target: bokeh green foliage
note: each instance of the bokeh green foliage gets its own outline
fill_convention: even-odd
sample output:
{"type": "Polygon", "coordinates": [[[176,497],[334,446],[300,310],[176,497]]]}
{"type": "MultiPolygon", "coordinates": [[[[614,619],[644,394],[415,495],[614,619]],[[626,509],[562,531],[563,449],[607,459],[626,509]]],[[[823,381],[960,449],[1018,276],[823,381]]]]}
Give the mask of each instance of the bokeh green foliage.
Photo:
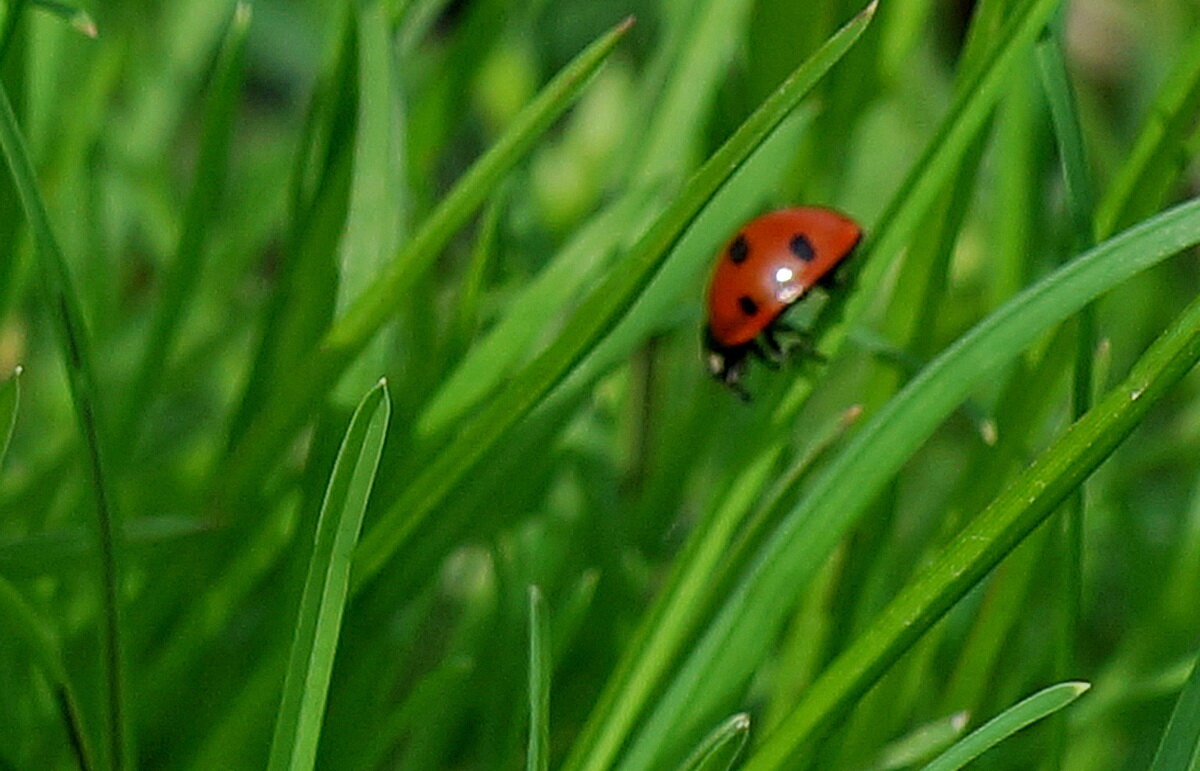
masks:
{"type": "Polygon", "coordinates": [[[59,3],[0,2],[0,81],[11,104],[0,189],[0,767],[263,767],[275,731],[326,768],[506,768],[531,767],[728,767],[882,768],[929,759],[997,714],[1019,726],[1017,702],[1057,682],[1088,681],[1036,715],[1062,711],[990,749],[980,767],[1142,768],[1196,746],[1195,680],[1176,705],[1200,641],[1200,381],[1186,374],[1194,360],[1200,207],[1195,202],[1200,126],[1200,10],[1190,1],[882,1],[871,19],[856,0],[298,0],[59,3]],[[767,209],[800,203],[835,205],[864,223],[868,236],[841,286],[798,307],[828,357],[750,373],[748,406],[709,381],[698,358],[704,282],[713,257],[741,222],[767,209]],[[353,483],[369,500],[353,565],[343,557],[356,512],[333,553],[329,496],[347,484],[338,449],[367,430],[350,415],[366,393],[391,408],[377,474],[353,483]],[[306,682],[329,683],[328,700],[300,693],[306,682]]]}

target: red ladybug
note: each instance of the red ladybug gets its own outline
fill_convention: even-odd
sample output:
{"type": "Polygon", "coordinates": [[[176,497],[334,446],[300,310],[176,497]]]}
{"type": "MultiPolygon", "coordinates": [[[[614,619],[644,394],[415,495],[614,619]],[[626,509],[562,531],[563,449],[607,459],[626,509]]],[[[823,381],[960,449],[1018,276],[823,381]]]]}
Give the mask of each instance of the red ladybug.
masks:
{"type": "Polygon", "coordinates": [[[863,236],[859,225],[838,211],[819,207],[794,207],[765,214],[744,225],[721,252],[708,289],[708,318],[704,334],[708,369],[713,376],[747,401],[750,395],[739,382],[751,352],[772,365],[784,355],[775,332],[786,329],[779,320],[780,315],[822,279],[831,275],[831,270],[850,255],[863,236]]]}

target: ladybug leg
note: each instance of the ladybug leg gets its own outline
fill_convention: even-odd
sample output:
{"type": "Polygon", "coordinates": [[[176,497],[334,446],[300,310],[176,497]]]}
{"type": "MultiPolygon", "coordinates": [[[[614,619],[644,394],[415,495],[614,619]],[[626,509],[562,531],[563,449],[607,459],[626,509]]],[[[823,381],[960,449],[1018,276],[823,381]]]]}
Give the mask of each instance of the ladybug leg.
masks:
{"type": "Polygon", "coordinates": [[[779,346],[777,341],[772,338],[768,339],[765,333],[755,340],[750,343],[750,351],[770,369],[775,370],[780,369],[780,365],[783,358],[783,351],[779,346]]]}
{"type": "Polygon", "coordinates": [[[772,330],[772,337],[780,350],[796,350],[801,356],[814,359],[820,362],[825,362],[826,358],[816,347],[816,339],[810,330],[797,328],[781,322],[777,322],[772,330]],[[780,337],[784,345],[780,345],[780,337]]]}

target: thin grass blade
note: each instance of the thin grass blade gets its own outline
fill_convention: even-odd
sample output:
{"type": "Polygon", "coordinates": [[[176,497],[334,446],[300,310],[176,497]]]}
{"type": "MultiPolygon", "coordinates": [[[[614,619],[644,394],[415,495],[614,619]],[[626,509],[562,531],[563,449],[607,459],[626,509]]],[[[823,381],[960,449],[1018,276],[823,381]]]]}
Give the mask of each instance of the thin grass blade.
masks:
{"type": "Polygon", "coordinates": [[[92,750],[90,737],[85,725],[76,694],[63,661],[61,647],[55,634],[12,584],[7,579],[0,577],[0,634],[4,639],[20,641],[49,681],[79,766],[86,771],[97,768],[96,759],[92,750]]]}
{"type": "Polygon", "coordinates": [[[384,441],[391,407],[383,381],[365,395],[353,416],[334,465],[319,518],[312,556],[299,610],[282,699],[275,726],[269,769],[313,769],[343,613],[348,595],[350,565],[384,441]]]}
{"type": "Polygon", "coordinates": [[[37,256],[37,264],[47,305],[51,310],[77,419],[87,452],[92,490],[95,501],[101,559],[100,589],[102,598],[108,748],[113,768],[120,769],[126,767],[126,750],[131,740],[125,707],[120,602],[119,519],[113,498],[106,453],[101,441],[103,424],[99,411],[102,401],[97,387],[89,335],[67,265],[55,238],[32,164],[6,91],[0,85],[0,145],[6,158],[32,234],[37,256]]]}
{"type": "Polygon", "coordinates": [[[1078,698],[1090,688],[1090,684],[1083,682],[1066,682],[1051,686],[1017,703],[959,741],[924,767],[923,771],[955,771],[1027,726],[1064,708],[1078,698]]]}
{"type": "Polygon", "coordinates": [[[1151,771],[1190,771],[1200,765],[1200,659],[1193,666],[1191,674],[1178,698],[1151,767],[1151,771]]]}
{"type": "Polygon", "coordinates": [[[126,451],[136,435],[139,417],[145,412],[147,403],[154,399],[170,354],[174,351],[177,335],[195,294],[204,263],[204,254],[212,228],[210,220],[223,192],[227,177],[229,147],[245,61],[245,43],[251,19],[250,5],[239,2],[234,8],[213,70],[202,123],[200,146],[195,168],[195,178],[185,206],[181,235],[174,255],[162,279],[162,295],[133,381],[129,388],[115,446],[126,451]]]}
{"type": "Polygon", "coordinates": [[[20,377],[23,369],[18,366],[9,379],[0,384],[0,468],[3,468],[3,461],[7,451],[15,425],[20,396],[20,377]]]}
{"type": "Polygon", "coordinates": [[[529,639],[530,643],[529,664],[529,697],[530,723],[526,765],[527,771],[546,771],[549,767],[549,716],[551,667],[549,632],[542,593],[538,587],[532,586],[529,591],[529,639]]]}

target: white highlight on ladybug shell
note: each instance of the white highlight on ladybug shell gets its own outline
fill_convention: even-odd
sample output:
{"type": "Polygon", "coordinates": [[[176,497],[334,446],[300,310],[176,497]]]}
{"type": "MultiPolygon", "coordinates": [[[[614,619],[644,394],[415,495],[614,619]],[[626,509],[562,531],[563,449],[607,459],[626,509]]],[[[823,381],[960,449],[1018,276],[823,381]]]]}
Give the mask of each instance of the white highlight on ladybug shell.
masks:
{"type": "Polygon", "coordinates": [[[804,288],[796,279],[795,271],[791,267],[784,266],[777,269],[774,275],[774,280],[776,284],[775,296],[780,302],[788,304],[799,298],[804,293],[804,288]]]}

